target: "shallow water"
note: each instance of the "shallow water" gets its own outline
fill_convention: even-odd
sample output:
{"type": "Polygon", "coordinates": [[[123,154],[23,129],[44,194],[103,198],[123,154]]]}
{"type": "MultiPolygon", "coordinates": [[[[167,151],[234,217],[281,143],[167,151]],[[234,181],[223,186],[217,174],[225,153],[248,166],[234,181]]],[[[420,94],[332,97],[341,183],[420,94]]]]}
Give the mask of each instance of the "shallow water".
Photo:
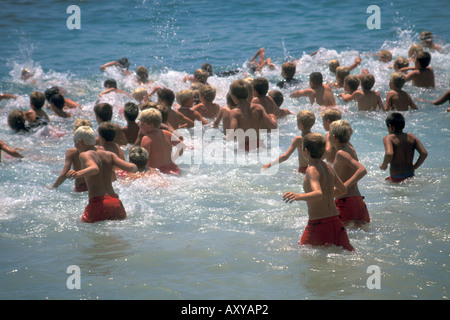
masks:
{"type": "MultiPolygon", "coordinates": [[[[440,13],[449,2],[441,1],[419,16],[413,9],[414,5],[382,3],[382,29],[370,34],[365,25],[367,5],[318,1],[311,7],[301,2],[273,2],[269,8],[261,3],[234,4],[227,2],[202,3],[142,1],[138,2],[82,4],[82,30],[65,30],[66,4],[55,0],[56,11],[48,11],[47,5],[16,2],[4,9],[0,31],[2,59],[0,91],[19,95],[18,99],[0,102],[0,138],[12,146],[23,148],[24,160],[13,159],[4,154],[0,169],[0,299],[447,299],[449,278],[448,231],[450,114],[444,111],[448,106],[434,106],[430,103],[448,89],[450,61],[446,35],[448,17],[440,13]],[[219,70],[242,68],[258,48],[263,46],[277,65],[292,57],[298,58],[297,76],[306,88],[309,72],[321,71],[327,81],[333,80],[327,69],[328,61],[335,58],[348,65],[360,54],[364,62],[355,72],[367,67],[376,77],[375,89],[385,98],[390,69],[380,64],[370,53],[387,48],[396,56],[404,56],[422,29],[431,29],[448,53],[433,53],[432,64],[436,74],[436,90],[427,90],[404,86],[417,102],[419,111],[405,112],[407,131],[416,133],[430,154],[414,179],[401,184],[388,184],[384,180],[388,173],[379,169],[384,153],[382,139],[387,132],[384,122],[386,114],[379,112],[357,112],[355,103],[339,105],[354,131],[351,141],[368,173],[359,183],[372,219],[369,230],[349,229],[348,234],[356,253],[343,252],[340,248],[320,248],[298,247],[297,242],[307,223],[306,203],[284,204],[282,194],[287,191],[301,191],[302,175],[296,173],[296,155],[278,167],[261,174],[260,166],[286,150],[294,136],[299,134],[294,116],[279,120],[279,143],[260,159],[253,153],[244,163],[218,164],[212,154],[203,154],[200,162],[189,164],[188,153],[181,160],[182,176],[155,176],[129,184],[118,181],[113,184],[128,213],[127,220],[84,224],[79,221],[87,199],[86,195],[72,192],[73,184],[68,180],[55,191],[44,187],[53,183],[62,168],[65,150],[72,146],[72,125],[75,118],[90,118],[96,127],[92,109],[106,77],[115,77],[122,89],[132,92],[134,83],[113,70],[102,73],[97,69],[103,63],[126,55],[132,60],[132,70],[141,63],[149,67],[152,79],[177,91],[188,86],[180,79],[208,60],[219,70]],[[6,125],[7,115],[12,108],[28,109],[28,94],[34,90],[43,90],[53,84],[64,86],[68,96],[83,105],[68,121],[52,117],[53,126],[30,134],[14,134],[6,125]],[[66,268],[75,264],[81,269],[81,289],[68,290],[66,268]],[[370,275],[366,270],[374,264],[381,270],[381,289],[369,289],[366,282],[370,275]],[[19,79],[22,67],[30,67],[35,73],[36,84],[30,85],[19,79]],[[23,20],[18,13],[27,8],[31,18],[48,14],[34,25],[23,20]],[[336,11],[343,12],[333,21],[324,20],[336,11]],[[311,58],[306,54],[319,48],[319,53],[311,58]]],[[[318,117],[312,130],[324,134],[319,108],[305,99],[290,99],[286,88],[284,107],[296,112],[303,109],[311,109],[318,117]]],[[[183,132],[192,151],[230,148],[219,141],[198,141],[191,130],[183,132]]],[[[214,76],[208,80],[217,88],[217,102],[224,106],[229,83],[237,77],[219,78],[214,76]]],[[[125,124],[119,109],[127,100],[116,94],[107,98],[115,105],[114,121],[125,124]]],[[[280,78],[278,71],[266,71],[263,75],[270,80],[272,89],[280,78]]]]}

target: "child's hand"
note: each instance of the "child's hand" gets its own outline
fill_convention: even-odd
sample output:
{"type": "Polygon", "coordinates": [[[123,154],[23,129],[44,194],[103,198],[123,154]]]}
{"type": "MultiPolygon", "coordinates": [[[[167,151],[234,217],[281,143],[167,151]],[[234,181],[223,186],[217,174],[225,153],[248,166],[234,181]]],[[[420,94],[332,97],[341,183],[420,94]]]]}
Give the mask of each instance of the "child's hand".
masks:
{"type": "Polygon", "coordinates": [[[387,164],[381,164],[380,167],[381,170],[386,170],[387,168],[387,164]]]}
{"type": "Polygon", "coordinates": [[[287,203],[293,203],[291,202],[296,201],[300,200],[300,199],[299,195],[292,192],[288,192],[283,195],[283,200],[287,203]]]}
{"type": "Polygon", "coordinates": [[[70,170],[66,175],[67,178],[72,180],[78,177],[78,172],[74,170],[70,170]]]}

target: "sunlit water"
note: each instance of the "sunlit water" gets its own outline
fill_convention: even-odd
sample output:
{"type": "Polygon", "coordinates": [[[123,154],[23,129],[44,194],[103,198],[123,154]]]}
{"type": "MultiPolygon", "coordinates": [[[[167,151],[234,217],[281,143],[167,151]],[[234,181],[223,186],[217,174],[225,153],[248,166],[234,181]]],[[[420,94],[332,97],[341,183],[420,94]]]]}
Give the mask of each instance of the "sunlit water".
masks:
{"type": "MultiPolygon", "coordinates": [[[[73,193],[73,182],[67,181],[55,191],[45,187],[53,183],[63,166],[65,150],[73,146],[72,127],[75,118],[89,118],[97,127],[92,110],[105,78],[115,77],[121,89],[132,92],[134,83],[113,70],[101,74],[97,67],[112,58],[89,60],[84,52],[80,74],[74,64],[65,70],[66,59],[55,60],[56,67],[43,67],[45,56],[19,46],[19,57],[10,53],[1,82],[1,91],[19,95],[18,99],[0,102],[0,137],[11,146],[22,148],[23,160],[13,159],[4,153],[0,165],[0,298],[9,299],[447,299],[449,277],[448,224],[450,179],[449,174],[450,114],[445,112],[446,107],[430,104],[448,88],[450,59],[448,54],[433,53],[432,64],[436,73],[436,90],[419,89],[407,84],[405,88],[417,102],[419,111],[405,112],[406,131],[415,133],[427,149],[429,156],[414,178],[401,184],[391,184],[384,181],[388,173],[379,169],[384,153],[382,139],[387,133],[384,112],[357,112],[355,103],[344,104],[337,98],[344,117],[355,129],[351,141],[368,173],[359,183],[372,220],[369,230],[348,229],[349,238],[356,251],[351,253],[338,248],[298,247],[297,242],[307,223],[306,203],[285,204],[281,199],[285,191],[302,191],[302,175],[297,173],[296,154],[280,166],[263,173],[260,169],[267,159],[273,159],[286,150],[298,132],[295,115],[279,120],[279,146],[272,148],[263,160],[253,154],[249,162],[228,164],[215,163],[210,153],[203,154],[200,162],[189,164],[185,157],[180,165],[182,176],[153,176],[130,183],[114,182],[114,187],[128,212],[127,220],[84,224],[79,221],[88,200],[86,194],[73,193]],[[53,125],[30,134],[14,134],[6,124],[7,115],[12,108],[28,109],[28,95],[33,90],[43,90],[54,83],[66,88],[68,96],[84,105],[82,110],[73,111],[73,118],[65,120],[52,117],[53,125]],[[66,268],[75,264],[81,269],[81,289],[68,290],[66,268]],[[381,289],[369,289],[366,282],[370,275],[366,270],[373,264],[381,269],[381,289]],[[20,71],[26,65],[36,73],[36,85],[30,85],[20,80],[20,71]]],[[[364,61],[354,74],[367,67],[377,78],[375,86],[384,99],[388,89],[387,80],[392,71],[368,53],[390,48],[394,56],[404,56],[421,31],[401,26],[393,30],[388,39],[366,49],[345,49],[346,45],[327,46],[325,33],[316,31],[321,49],[316,56],[283,51],[279,43],[273,44],[281,53],[272,57],[278,65],[290,54],[299,59],[296,77],[304,81],[299,88],[307,88],[309,72],[321,71],[327,81],[333,80],[326,66],[331,59],[338,58],[342,64],[350,64],[358,54],[364,61]]],[[[207,59],[207,48],[202,52],[186,53],[180,67],[168,57],[158,60],[174,66],[166,68],[157,64],[151,71],[150,78],[177,91],[189,87],[181,79],[207,59]]],[[[219,52],[222,35],[225,48],[231,46],[228,32],[209,35],[223,68],[243,67],[256,49],[239,61],[219,52]]],[[[176,22],[161,29],[162,21],[142,19],[142,29],[154,22],[165,35],[158,38],[156,52],[183,40],[176,32],[176,22]]],[[[312,130],[324,134],[319,107],[310,105],[308,99],[288,99],[291,89],[286,89],[284,107],[296,112],[310,108],[318,118],[312,130]]],[[[194,130],[185,130],[184,135],[192,153],[213,146],[230,148],[219,141],[195,141],[194,130]]],[[[217,90],[217,100],[223,107],[228,86],[237,76],[221,78],[213,76],[208,80],[217,90]]],[[[107,98],[115,106],[114,121],[125,125],[120,109],[127,100],[118,94],[107,98]]],[[[132,59],[134,50],[141,57],[146,44],[136,44],[131,41],[126,46],[132,59]]],[[[271,90],[280,79],[279,72],[269,71],[262,74],[271,81],[271,90]]],[[[192,6],[183,7],[192,19],[199,14],[192,6]]],[[[146,1],[135,4],[135,8],[154,9],[146,1]]],[[[37,43],[25,33],[24,37],[31,43],[37,43]]],[[[87,40],[84,44],[92,50],[92,44],[87,40]]],[[[174,13],[183,11],[177,6],[174,13]]],[[[270,19],[262,14],[260,19],[270,19]]]]}

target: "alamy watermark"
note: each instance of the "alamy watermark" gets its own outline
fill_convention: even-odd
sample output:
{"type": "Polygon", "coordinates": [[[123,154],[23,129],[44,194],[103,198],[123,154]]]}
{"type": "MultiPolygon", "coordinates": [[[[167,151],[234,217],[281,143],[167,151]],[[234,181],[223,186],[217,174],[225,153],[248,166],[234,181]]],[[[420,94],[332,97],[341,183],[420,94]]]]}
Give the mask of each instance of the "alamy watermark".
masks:
{"type": "Polygon", "coordinates": [[[71,5],[67,7],[66,13],[71,15],[67,18],[66,25],[69,30],[77,29],[81,29],[81,10],[79,6],[75,5],[71,5]]]}
{"type": "Polygon", "coordinates": [[[367,19],[366,24],[367,28],[370,29],[381,29],[381,12],[379,6],[375,5],[370,5],[365,12],[372,15],[367,19]]]}

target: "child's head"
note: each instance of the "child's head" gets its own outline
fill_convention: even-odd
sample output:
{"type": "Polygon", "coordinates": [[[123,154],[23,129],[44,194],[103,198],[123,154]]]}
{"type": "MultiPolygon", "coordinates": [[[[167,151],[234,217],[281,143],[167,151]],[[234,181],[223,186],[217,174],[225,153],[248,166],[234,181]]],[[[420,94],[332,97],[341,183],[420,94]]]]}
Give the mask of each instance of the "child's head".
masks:
{"type": "Polygon", "coordinates": [[[395,60],[393,65],[394,69],[394,70],[398,71],[403,68],[408,67],[409,65],[408,59],[407,59],[404,57],[397,57],[395,60]]]}
{"type": "Polygon", "coordinates": [[[431,45],[433,41],[433,36],[431,32],[429,31],[424,31],[420,34],[419,38],[423,46],[427,47],[431,46],[431,45]]]}
{"type": "Polygon", "coordinates": [[[124,69],[128,70],[130,64],[128,58],[124,57],[125,58],[122,58],[118,60],[117,61],[118,65],[124,69]]]}
{"type": "Polygon", "coordinates": [[[104,87],[108,89],[110,88],[114,88],[117,89],[117,84],[116,80],[115,80],[111,78],[104,80],[104,87]]]}
{"type": "Polygon", "coordinates": [[[431,61],[431,55],[429,52],[423,51],[421,51],[417,54],[416,59],[416,63],[418,63],[419,64],[421,68],[427,68],[431,61]]]}
{"type": "Polygon", "coordinates": [[[207,72],[209,72],[207,73],[211,76],[213,73],[213,69],[211,64],[209,63],[204,63],[203,65],[202,63],[201,69],[207,72]]]}
{"type": "Polygon", "coordinates": [[[265,96],[267,93],[269,88],[269,84],[267,79],[263,77],[260,77],[253,80],[253,87],[256,92],[261,96],[265,96]]]}
{"type": "Polygon", "coordinates": [[[360,82],[360,81],[357,76],[351,75],[349,75],[344,78],[344,85],[348,86],[348,90],[349,89],[352,91],[354,91],[358,89],[360,82]]]}
{"type": "Polygon", "coordinates": [[[149,82],[148,81],[148,72],[147,68],[143,66],[139,66],[136,70],[136,73],[138,81],[145,83],[149,82]]]}
{"type": "Polygon", "coordinates": [[[58,93],[51,96],[50,101],[51,104],[58,109],[63,109],[63,108],[65,104],[65,100],[64,96],[58,93]]]}
{"type": "Polygon", "coordinates": [[[325,148],[326,142],[324,137],[319,133],[309,133],[303,137],[303,148],[304,150],[308,150],[310,153],[311,158],[317,159],[321,159],[323,156],[325,152],[325,148]]]}
{"type": "Polygon", "coordinates": [[[327,109],[326,111],[321,114],[324,128],[327,131],[329,131],[329,127],[332,122],[336,121],[341,119],[341,112],[337,109],[327,109]]]}
{"type": "Polygon", "coordinates": [[[114,140],[116,133],[116,128],[112,123],[108,121],[109,122],[103,122],[99,125],[98,130],[99,136],[105,140],[105,141],[110,142],[114,140]]]}
{"type": "Polygon", "coordinates": [[[134,99],[138,101],[142,101],[144,98],[148,93],[145,87],[139,87],[134,90],[132,95],[134,99]]]}
{"type": "Polygon", "coordinates": [[[29,131],[28,130],[25,125],[25,118],[24,114],[22,110],[14,110],[9,113],[8,118],[8,124],[10,128],[17,132],[25,131],[29,131]]]}
{"type": "Polygon", "coordinates": [[[111,121],[113,112],[113,107],[108,103],[101,103],[94,106],[94,110],[96,117],[100,119],[102,121],[111,121]]]}
{"type": "Polygon", "coordinates": [[[363,90],[371,90],[373,87],[375,83],[375,77],[371,74],[363,74],[361,77],[361,86],[363,90]]]}
{"type": "Polygon", "coordinates": [[[233,81],[230,86],[230,91],[233,96],[240,100],[247,99],[249,94],[248,85],[244,80],[239,79],[233,81]]]}
{"type": "Polygon", "coordinates": [[[154,128],[160,128],[160,126],[162,122],[162,117],[161,113],[158,109],[152,108],[147,109],[143,110],[139,116],[139,120],[144,123],[148,125],[154,124],[154,128]]]}
{"type": "Polygon", "coordinates": [[[129,150],[129,162],[130,162],[136,165],[139,171],[143,171],[146,167],[148,159],[148,151],[140,146],[136,146],[129,150]]]}
{"type": "Polygon", "coordinates": [[[307,110],[303,110],[297,113],[297,122],[298,128],[302,130],[309,131],[315,123],[316,118],[314,113],[311,111],[307,110]]]}
{"type": "Polygon", "coordinates": [[[279,107],[281,106],[284,100],[284,97],[281,91],[277,90],[270,90],[268,94],[274,101],[277,105],[279,107]]]}
{"type": "Polygon", "coordinates": [[[291,79],[295,76],[296,70],[296,63],[292,62],[285,62],[287,63],[283,63],[282,66],[281,75],[286,79],[291,79]]]}
{"type": "Polygon", "coordinates": [[[156,103],[151,101],[146,101],[148,102],[141,103],[139,106],[139,108],[141,111],[149,108],[156,108],[157,104],[156,103]]]}
{"type": "Polygon", "coordinates": [[[334,59],[330,61],[328,65],[329,66],[329,70],[333,73],[336,73],[336,70],[340,65],[339,61],[336,59],[334,59]]]}
{"type": "Polygon", "coordinates": [[[161,103],[165,104],[170,107],[171,107],[175,99],[175,95],[173,91],[171,89],[165,88],[161,88],[163,89],[158,90],[157,94],[159,103],[161,103]]]}
{"type": "Polygon", "coordinates": [[[321,73],[319,72],[314,72],[310,74],[310,86],[313,87],[317,87],[322,85],[323,83],[323,77],[321,73]]]}
{"type": "Polygon", "coordinates": [[[404,129],[405,125],[405,120],[404,116],[400,113],[396,112],[394,112],[387,116],[385,123],[389,130],[389,126],[391,128],[392,132],[400,132],[404,129]]]}
{"type": "Polygon", "coordinates": [[[192,107],[193,101],[193,92],[190,90],[185,90],[182,90],[177,93],[176,98],[177,102],[182,106],[188,107],[192,107]]]}
{"type": "Polygon", "coordinates": [[[202,69],[198,69],[194,71],[194,78],[198,80],[201,83],[206,84],[207,80],[209,76],[209,73],[206,71],[202,69]]]}
{"type": "Polygon", "coordinates": [[[390,80],[390,84],[393,84],[395,87],[395,89],[401,89],[403,86],[406,80],[406,77],[404,73],[399,72],[395,72],[391,74],[390,80]]]}
{"type": "Polygon", "coordinates": [[[37,91],[33,91],[30,95],[30,105],[36,110],[38,110],[42,108],[45,102],[46,98],[44,94],[44,93],[37,91]]]}
{"type": "Polygon", "coordinates": [[[74,122],[74,131],[76,131],[79,127],[83,126],[87,126],[92,127],[92,122],[86,119],[76,119],[74,122]]]}
{"type": "Polygon", "coordinates": [[[208,102],[213,102],[216,96],[216,89],[213,87],[209,85],[205,85],[200,88],[199,93],[202,98],[208,102]]]}
{"type": "Polygon", "coordinates": [[[339,81],[344,81],[345,77],[349,75],[350,73],[350,72],[349,68],[342,66],[340,66],[336,68],[336,79],[339,81]]]}
{"type": "Polygon", "coordinates": [[[135,103],[131,102],[127,102],[124,106],[124,116],[126,120],[131,121],[135,121],[139,113],[139,108],[135,103]]]}
{"type": "Polygon", "coordinates": [[[79,141],[79,140],[83,141],[84,144],[88,146],[94,146],[96,142],[96,136],[94,131],[91,127],[87,126],[80,126],[74,133],[74,141],[76,145],[79,141]]]}
{"type": "Polygon", "coordinates": [[[226,96],[226,98],[227,106],[231,109],[232,109],[236,107],[237,107],[237,106],[233,100],[231,94],[231,92],[229,91],[226,96]]]}
{"type": "Polygon", "coordinates": [[[418,44],[415,44],[411,45],[408,51],[408,56],[411,58],[415,58],[417,56],[418,52],[422,51],[423,49],[422,45],[418,44]]]}
{"type": "Polygon", "coordinates": [[[345,120],[338,120],[333,122],[332,122],[330,126],[330,135],[332,135],[336,137],[341,143],[348,143],[353,132],[349,122],[345,120]]]}
{"type": "Polygon", "coordinates": [[[388,50],[381,50],[379,53],[379,61],[386,63],[391,61],[392,59],[392,53],[388,50]]]}
{"type": "Polygon", "coordinates": [[[54,87],[49,88],[44,91],[44,93],[46,100],[50,102],[50,99],[52,95],[60,93],[60,89],[58,87],[54,86],[54,87]]]}

